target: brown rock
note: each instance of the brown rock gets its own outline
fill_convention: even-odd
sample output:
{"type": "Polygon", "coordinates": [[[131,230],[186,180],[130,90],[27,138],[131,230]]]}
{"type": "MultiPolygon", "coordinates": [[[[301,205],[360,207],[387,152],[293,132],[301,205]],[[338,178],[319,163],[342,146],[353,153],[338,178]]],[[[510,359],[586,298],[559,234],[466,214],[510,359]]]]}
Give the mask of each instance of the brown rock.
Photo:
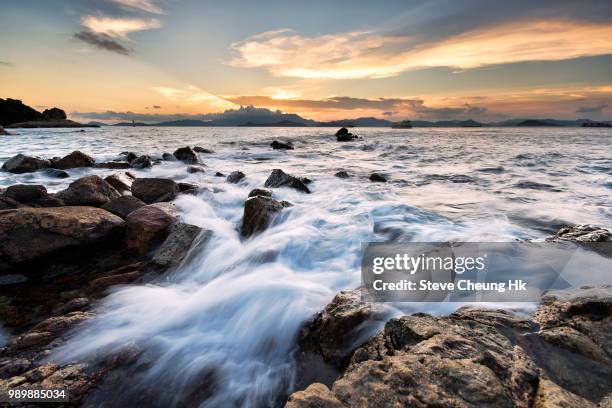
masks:
{"type": "Polygon", "coordinates": [[[128,160],[130,163],[131,167],[140,169],[145,168],[151,168],[153,164],[149,155],[142,155],[130,161],[128,160]]]}
{"type": "Polygon", "coordinates": [[[12,199],[17,201],[21,203],[29,203],[36,202],[44,198],[48,195],[46,188],[42,185],[33,185],[19,184],[17,185],[13,185],[8,187],[4,193],[4,196],[12,199]]]}
{"type": "Polygon", "coordinates": [[[96,291],[100,291],[112,286],[126,284],[133,282],[141,276],[141,273],[135,271],[133,272],[129,272],[122,274],[115,275],[103,277],[96,279],[90,283],[90,287],[96,291]]]}
{"type": "Polygon", "coordinates": [[[132,167],[131,163],[118,161],[116,162],[111,162],[97,163],[93,166],[96,168],[113,169],[127,169],[132,167]]]}
{"type": "Polygon", "coordinates": [[[239,171],[233,171],[227,176],[226,181],[229,183],[235,184],[237,183],[245,177],[245,175],[243,172],[239,171]]]}
{"type": "Polygon", "coordinates": [[[18,154],[5,162],[2,167],[2,170],[13,173],[21,173],[34,172],[41,169],[51,167],[51,162],[48,160],[35,157],[18,154]]]}
{"type": "Polygon", "coordinates": [[[251,191],[248,196],[248,198],[259,196],[272,197],[272,191],[264,189],[257,188],[252,190],[251,191]]]}
{"type": "Polygon", "coordinates": [[[147,252],[155,242],[163,240],[167,235],[169,231],[169,227],[178,220],[178,214],[176,208],[172,205],[168,203],[157,203],[142,207],[128,215],[127,220],[127,226],[126,241],[128,248],[136,252],[143,254],[147,252]]]}
{"type": "Polygon", "coordinates": [[[174,156],[179,160],[184,162],[185,163],[190,164],[194,164],[198,163],[198,158],[196,153],[188,146],[186,147],[181,148],[177,149],[174,153],[174,156]]]}
{"type": "Polygon", "coordinates": [[[107,178],[103,179],[116,189],[119,193],[123,194],[131,191],[131,187],[133,182],[136,178],[134,175],[129,172],[124,173],[116,173],[106,177],[107,178]]]}
{"type": "Polygon", "coordinates": [[[592,225],[584,225],[580,225],[570,226],[562,228],[553,236],[546,238],[546,241],[553,242],[571,241],[582,242],[604,242],[612,240],[612,233],[606,229],[592,225]]]}
{"type": "Polygon", "coordinates": [[[156,178],[137,178],[132,184],[132,195],[140,199],[144,202],[148,204],[171,201],[175,198],[179,191],[177,183],[170,179],[156,178]]]}
{"type": "Polygon", "coordinates": [[[68,329],[90,318],[92,315],[91,313],[76,311],[63,316],[57,316],[48,318],[35,326],[31,331],[38,332],[44,332],[57,333],[68,329]]]}
{"type": "Polygon", "coordinates": [[[279,212],[284,208],[292,206],[287,201],[279,202],[269,197],[263,196],[256,196],[247,199],[245,203],[241,233],[243,237],[248,237],[254,234],[254,233],[263,231],[268,227],[272,220],[274,215],[279,212]]]}
{"type": "Polygon", "coordinates": [[[157,265],[166,268],[180,265],[187,257],[193,247],[202,248],[212,235],[212,231],[203,229],[197,226],[184,223],[179,223],[171,226],[169,235],[160,247],[156,252],[153,258],[153,262],[157,265]]]}
{"type": "Polygon", "coordinates": [[[73,152],[62,158],[54,163],[54,167],[61,169],[66,169],[84,167],[90,167],[94,166],[95,160],[91,157],[79,151],[73,151],[73,152]]]}
{"type": "Polygon", "coordinates": [[[284,408],[345,408],[329,389],[328,387],[320,383],[313,383],[304,390],[293,393],[289,398],[284,408]]]}
{"type": "Polygon", "coordinates": [[[80,178],[71,183],[68,188],[57,193],[56,198],[60,199],[70,206],[90,206],[99,207],[120,196],[119,192],[107,182],[98,176],[92,175],[80,178]]]}
{"type": "Polygon", "coordinates": [[[124,219],[126,219],[129,214],[138,209],[146,205],[146,204],[139,199],[133,196],[126,195],[114,199],[101,208],[105,210],[124,219]]]}

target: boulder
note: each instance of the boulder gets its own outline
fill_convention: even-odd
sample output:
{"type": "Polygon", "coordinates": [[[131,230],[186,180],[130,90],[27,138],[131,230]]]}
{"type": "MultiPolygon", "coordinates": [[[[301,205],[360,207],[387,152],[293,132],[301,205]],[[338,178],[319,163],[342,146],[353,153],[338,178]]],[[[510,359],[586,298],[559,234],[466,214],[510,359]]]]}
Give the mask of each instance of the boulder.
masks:
{"type": "Polygon", "coordinates": [[[45,174],[49,177],[58,178],[67,178],[71,176],[66,172],[67,171],[52,168],[48,168],[44,170],[45,174]]]}
{"type": "Polygon", "coordinates": [[[66,120],[67,118],[66,114],[63,110],[56,107],[53,108],[44,110],[42,113],[45,119],[52,121],[59,121],[66,120]]]}
{"type": "Polygon", "coordinates": [[[125,222],[120,218],[104,210],[91,207],[59,207],[55,208],[22,208],[4,211],[0,212],[0,265],[8,266],[39,258],[61,249],[83,246],[107,239],[121,232],[125,226],[125,222]]]}
{"type": "Polygon", "coordinates": [[[147,168],[151,168],[153,164],[152,163],[150,156],[146,155],[142,155],[130,161],[130,163],[131,167],[139,169],[147,168]]]}
{"type": "Polygon", "coordinates": [[[188,146],[186,147],[181,148],[177,149],[174,153],[174,156],[179,160],[185,163],[190,164],[194,164],[198,163],[198,158],[196,153],[188,146]]]}
{"type": "Polygon", "coordinates": [[[133,167],[130,163],[122,161],[112,161],[114,162],[95,163],[93,167],[97,168],[112,169],[127,169],[133,167]]]}
{"type": "Polygon", "coordinates": [[[213,150],[205,148],[198,146],[194,146],[192,150],[198,153],[211,154],[215,153],[213,150]]]}
{"type": "Polygon", "coordinates": [[[31,185],[20,184],[14,185],[8,187],[4,193],[4,197],[10,198],[20,203],[31,203],[36,202],[44,198],[48,195],[46,188],[42,185],[31,185]]]}
{"type": "Polygon", "coordinates": [[[345,171],[340,171],[336,173],[335,172],[335,177],[341,178],[346,179],[344,178],[348,178],[351,176],[345,171]]]}
{"type": "Polygon", "coordinates": [[[226,181],[229,183],[235,184],[237,183],[245,177],[245,175],[243,172],[239,171],[233,171],[227,176],[226,181]]]}
{"type": "Polygon", "coordinates": [[[134,160],[139,157],[136,153],[128,151],[125,151],[120,153],[120,156],[124,156],[125,160],[130,163],[134,160]]]}
{"type": "Polygon", "coordinates": [[[128,215],[127,220],[126,244],[129,249],[137,253],[143,254],[149,251],[153,244],[164,239],[168,235],[169,227],[178,220],[178,213],[175,206],[169,203],[156,203],[141,207],[128,215]]]}
{"type": "Polygon", "coordinates": [[[101,207],[103,209],[122,218],[122,219],[126,219],[129,214],[138,209],[146,205],[143,201],[133,196],[129,195],[125,195],[114,199],[109,202],[101,207]]]}
{"type": "Polygon", "coordinates": [[[174,267],[180,265],[186,259],[192,248],[196,246],[201,249],[212,235],[212,231],[203,229],[194,225],[183,223],[178,223],[170,226],[170,232],[168,236],[156,252],[153,258],[153,262],[157,265],[164,268],[174,267]]]}
{"type": "Polygon", "coordinates": [[[313,383],[304,390],[293,393],[289,398],[284,408],[346,408],[334,395],[326,385],[319,383],[313,383]]]}
{"type": "Polygon", "coordinates": [[[80,178],[71,183],[68,188],[57,193],[56,198],[60,199],[70,206],[80,206],[84,205],[89,206],[99,207],[120,196],[119,192],[111,185],[103,179],[96,175],[93,175],[80,178]]]}
{"type": "Polygon", "coordinates": [[[205,169],[199,166],[188,166],[187,168],[187,172],[192,174],[197,173],[205,173],[205,169]]]}
{"type": "Polygon", "coordinates": [[[95,160],[91,157],[79,151],[73,151],[73,152],[58,160],[53,163],[55,168],[62,169],[66,169],[84,167],[91,167],[95,165],[95,160]]]}
{"type": "Polygon", "coordinates": [[[604,242],[612,240],[612,233],[606,229],[592,225],[584,225],[567,226],[562,228],[553,236],[546,238],[546,241],[553,242],[571,241],[582,242],[604,242]]]}
{"type": "Polygon", "coordinates": [[[0,197],[0,210],[11,209],[17,208],[22,206],[19,202],[13,199],[7,197],[1,196],[0,197]]]}
{"type": "Polygon", "coordinates": [[[275,140],[275,141],[272,142],[270,146],[275,150],[294,150],[294,147],[289,144],[283,143],[275,140]]]}
{"type": "Polygon", "coordinates": [[[264,189],[257,188],[252,190],[251,191],[248,196],[248,198],[249,198],[257,196],[272,197],[272,191],[264,189]]]}
{"type": "Polygon", "coordinates": [[[369,176],[369,180],[372,182],[387,182],[387,180],[385,176],[379,173],[373,173],[369,176]]]}
{"type": "Polygon", "coordinates": [[[131,187],[134,180],[136,179],[134,175],[128,172],[123,173],[116,173],[106,177],[104,180],[116,189],[119,193],[123,194],[131,191],[131,187]]]}
{"type": "Polygon", "coordinates": [[[172,153],[168,153],[166,152],[162,154],[162,159],[165,161],[177,161],[177,159],[172,153]]]}
{"type": "Polygon", "coordinates": [[[180,193],[185,194],[196,194],[202,190],[206,190],[206,188],[201,188],[198,184],[180,182],[178,183],[179,191],[180,193]]]}
{"type": "Polygon", "coordinates": [[[176,182],[170,179],[156,178],[137,178],[132,184],[131,190],[133,195],[148,204],[159,202],[165,202],[173,200],[179,192],[179,188],[176,182]]]}
{"type": "Polygon", "coordinates": [[[5,162],[2,167],[3,172],[4,171],[21,174],[20,173],[34,172],[41,169],[51,167],[51,161],[35,157],[23,155],[24,154],[18,154],[5,162]]]}
{"type": "Polygon", "coordinates": [[[263,231],[268,227],[272,220],[274,215],[279,212],[284,208],[292,206],[291,204],[285,201],[280,202],[275,200],[270,197],[258,195],[247,199],[245,203],[241,233],[245,237],[249,237],[255,233],[263,231]]]}
{"type": "Polygon", "coordinates": [[[347,128],[343,127],[337,131],[335,135],[337,139],[337,141],[342,142],[351,141],[357,138],[358,137],[349,132],[347,128]]]}
{"type": "Polygon", "coordinates": [[[310,191],[306,185],[299,179],[285,173],[279,169],[274,169],[266,181],[264,186],[270,188],[285,187],[289,187],[306,193],[310,193],[310,191]]]}

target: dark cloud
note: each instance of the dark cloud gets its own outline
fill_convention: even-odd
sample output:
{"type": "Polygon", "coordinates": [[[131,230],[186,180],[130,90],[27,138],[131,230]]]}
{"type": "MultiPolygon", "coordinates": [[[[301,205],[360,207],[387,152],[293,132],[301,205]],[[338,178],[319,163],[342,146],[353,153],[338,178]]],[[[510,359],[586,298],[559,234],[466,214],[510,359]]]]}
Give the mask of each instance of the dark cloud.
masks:
{"type": "Polygon", "coordinates": [[[466,104],[456,107],[427,107],[422,100],[412,102],[411,110],[424,117],[441,118],[454,118],[458,116],[477,116],[487,114],[488,112],[487,108],[466,104]]]}
{"type": "Polygon", "coordinates": [[[120,43],[118,42],[110,36],[105,34],[99,34],[88,31],[83,31],[76,33],[74,33],[73,37],[78,40],[84,42],[97,48],[116,53],[123,55],[128,55],[132,52],[120,43]]]}
{"type": "Polygon", "coordinates": [[[399,112],[388,111],[382,112],[382,115],[385,116],[391,116],[396,114],[399,112]]]}
{"type": "Polygon", "coordinates": [[[161,109],[161,106],[157,105],[156,105],[151,106],[155,109],[161,109]]]}
{"type": "Polygon", "coordinates": [[[602,112],[601,111],[609,106],[607,102],[601,102],[600,104],[592,106],[583,106],[579,107],[576,111],[578,113],[594,113],[598,114],[602,112]]]}

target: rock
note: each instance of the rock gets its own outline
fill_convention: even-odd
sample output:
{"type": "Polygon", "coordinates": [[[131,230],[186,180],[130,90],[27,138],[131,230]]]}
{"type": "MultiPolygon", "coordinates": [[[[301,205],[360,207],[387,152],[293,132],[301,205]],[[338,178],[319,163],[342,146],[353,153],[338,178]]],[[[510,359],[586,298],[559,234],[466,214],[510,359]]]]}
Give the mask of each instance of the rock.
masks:
{"type": "Polygon", "coordinates": [[[182,183],[178,183],[179,191],[180,193],[189,194],[196,194],[200,191],[200,187],[196,184],[190,183],[184,183],[180,182],[182,183]]]}
{"type": "Polygon", "coordinates": [[[92,281],[89,285],[94,291],[99,292],[103,291],[112,286],[128,284],[138,279],[142,274],[138,271],[133,271],[109,276],[101,277],[92,281]]]}
{"type": "Polygon", "coordinates": [[[2,361],[0,364],[0,378],[5,379],[19,375],[27,371],[32,366],[32,362],[30,360],[23,358],[13,358],[11,359],[2,361]]]}
{"type": "Polygon", "coordinates": [[[169,227],[178,220],[178,214],[176,209],[172,204],[166,203],[157,203],[142,207],[128,215],[127,220],[127,225],[126,242],[129,249],[138,253],[143,254],[150,250],[151,246],[157,241],[161,241],[167,236],[169,227]]]}
{"type": "Polygon", "coordinates": [[[66,114],[63,110],[56,107],[53,108],[44,110],[42,113],[43,117],[48,120],[53,121],[59,121],[66,120],[67,118],[66,114]]]}
{"type": "Polygon", "coordinates": [[[222,173],[217,171],[215,174],[215,177],[224,177],[226,176],[222,173]]]}
{"type": "Polygon", "coordinates": [[[151,168],[153,164],[152,163],[150,156],[146,155],[143,155],[136,158],[131,161],[130,162],[131,167],[139,169],[147,168],[151,168]]]}
{"type": "Polygon", "coordinates": [[[366,302],[362,298],[365,292],[358,290],[347,290],[339,292],[325,309],[314,316],[300,331],[298,341],[302,349],[322,356],[324,361],[336,365],[340,365],[344,363],[356,345],[354,342],[359,336],[358,330],[370,320],[375,321],[379,320],[384,316],[383,311],[378,304],[366,302]]]}
{"type": "Polygon", "coordinates": [[[28,281],[28,279],[26,276],[18,274],[13,274],[15,275],[0,275],[0,286],[17,284],[24,283],[28,281]]]}
{"type": "Polygon", "coordinates": [[[0,135],[9,135],[9,134],[1,125],[0,128],[0,135]]]}
{"type": "MultiPolygon", "coordinates": [[[[532,408],[571,408],[575,407],[588,408],[598,408],[595,404],[580,396],[563,389],[553,382],[547,379],[541,379],[538,385],[537,393],[532,408]]],[[[605,407],[607,405],[600,405],[601,407],[605,407]]]]}
{"type": "Polygon", "coordinates": [[[572,241],[583,242],[604,242],[612,240],[612,233],[606,229],[592,225],[576,225],[574,226],[569,226],[561,228],[554,236],[548,237],[547,236],[546,241],[553,242],[572,241]]]}
{"type": "Polygon", "coordinates": [[[199,166],[188,166],[187,168],[187,172],[190,173],[194,174],[195,173],[205,173],[205,169],[199,166]]]}
{"type": "Polygon", "coordinates": [[[204,148],[199,146],[194,146],[193,151],[194,151],[198,153],[212,154],[215,153],[213,150],[204,148]]]}
{"type": "Polygon", "coordinates": [[[97,163],[93,165],[95,168],[114,169],[127,169],[132,167],[131,163],[119,161],[114,161],[112,162],[97,163]]]}
{"type": "Polygon", "coordinates": [[[172,153],[168,153],[166,152],[162,154],[162,159],[165,161],[177,161],[177,159],[172,153]]]}
{"type": "Polygon", "coordinates": [[[10,209],[17,208],[22,206],[19,202],[13,199],[6,197],[0,196],[0,210],[10,209]]]}
{"type": "Polygon", "coordinates": [[[133,196],[125,195],[112,200],[108,203],[101,207],[103,209],[122,218],[122,219],[126,219],[129,214],[138,209],[146,205],[143,201],[133,196]]]}
{"type": "Polygon", "coordinates": [[[387,182],[387,180],[385,176],[379,173],[373,173],[369,176],[369,180],[373,182],[387,182]]]}
{"type": "Polygon", "coordinates": [[[77,311],[82,311],[90,306],[90,300],[87,298],[81,297],[79,298],[75,298],[70,300],[64,304],[57,308],[56,313],[62,315],[77,311]]]}
{"type": "Polygon", "coordinates": [[[344,178],[348,178],[351,176],[345,171],[340,171],[336,173],[335,172],[335,177],[341,178],[346,179],[344,178]]]}
{"type": "Polygon", "coordinates": [[[185,163],[190,164],[194,164],[198,163],[198,158],[196,153],[188,146],[186,147],[181,148],[177,149],[174,153],[174,156],[179,160],[185,163]]]}
{"type": "Polygon", "coordinates": [[[59,332],[64,331],[88,319],[93,316],[91,313],[77,311],[69,313],[63,316],[57,316],[48,318],[35,326],[31,331],[38,332],[46,332],[55,333],[59,332]]]}
{"type": "Polygon", "coordinates": [[[104,180],[117,190],[121,194],[128,193],[126,192],[131,192],[131,187],[135,179],[136,179],[134,175],[128,172],[123,173],[116,173],[106,177],[104,180]]]}
{"type": "Polygon", "coordinates": [[[8,348],[11,351],[16,351],[30,348],[43,346],[47,344],[54,339],[54,335],[49,332],[28,332],[28,333],[21,335],[14,339],[9,343],[8,348]]]}
{"type": "Polygon", "coordinates": [[[245,177],[245,175],[243,172],[239,171],[233,171],[227,176],[226,181],[229,183],[237,184],[235,183],[237,183],[245,177]]]}
{"type": "Polygon", "coordinates": [[[312,183],[312,180],[310,178],[306,177],[299,177],[299,179],[303,184],[308,185],[312,183]]]}
{"type": "Polygon", "coordinates": [[[257,196],[272,197],[272,191],[264,189],[257,188],[252,190],[251,191],[248,196],[248,198],[249,198],[257,196]]]}
{"type": "Polygon", "coordinates": [[[55,178],[67,178],[70,176],[69,175],[66,171],[52,168],[48,168],[44,170],[44,171],[47,176],[55,178]]]}
{"type": "Polygon", "coordinates": [[[95,175],[91,175],[80,178],[69,184],[68,188],[57,193],[56,197],[66,203],[66,205],[81,205],[99,207],[120,196],[119,192],[111,185],[103,179],[95,175]]]}
{"type": "Polygon", "coordinates": [[[54,163],[54,167],[60,169],[66,169],[84,167],[91,167],[95,165],[95,160],[91,157],[79,151],[74,151],[54,163]]]}
{"type": "Polygon", "coordinates": [[[304,390],[293,393],[289,398],[284,408],[345,408],[329,389],[328,387],[320,383],[313,383],[304,390]]]}
{"type": "Polygon", "coordinates": [[[302,181],[297,178],[292,176],[285,173],[279,169],[274,169],[266,181],[264,186],[270,188],[285,187],[289,187],[306,193],[310,193],[310,191],[306,185],[302,181]]]}
{"type": "Polygon", "coordinates": [[[341,142],[350,141],[351,141],[357,138],[358,137],[352,134],[353,133],[348,132],[348,128],[343,127],[337,131],[335,135],[336,135],[337,141],[341,142]]]}
{"type": "Polygon", "coordinates": [[[55,208],[21,208],[0,212],[0,265],[8,266],[36,259],[50,254],[58,250],[88,245],[109,239],[122,231],[126,225],[122,219],[104,210],[91,207],[59,207],[55,208]]]}
{"type": "Polygon", "coordinates": [[[33,203],[38,201],[44,198],[48,195],[46,188],[42,185],[31,185],[20,184],[14,185],[8,187],[4,193],[4,196],[15,200],[20,203],[33,203]]]}
{"type": "Polygon", "coordinates": [[[27,381],[31,383],[37,383],[43,380],[48,377],[59,369],[58,365],[54,363],[48,363],[41,365],[30,370],[23,374],[27,381]]]}
{"type": "Polygon", "coordinates": [[[192,247],[196,244],[199,249],[203,247],[212,235],[212,231],[203,229],[194,225],[183,223],[178,223],[170,227],[170,233],[155,254],[152,260],[155,264],[164,268],[174,267],[180,265],[187,257],[192,247]]]}
{"type": "Polygon", "coordinates": [[[264,231],[270,224],[274,215],[279,212],[284,208],[292,206],[291,204],[285,201],[280,202],[266,196],[256,196],[247,199],[245,203],[241,233],[243,237],[248,237],[254,234],[254,233],[264,231]]]}
{"type": "Polygon", "coordinates": [[[136,153],[126,151],[119,154],[122,156],[124,156],[126,161],[130,163],[134,160],[139,157],[136,153]]]}
{"type": "Polygon", "coordinates": [[[272,142],[270,146],[275,150],[279,150],[277,149],[284,150],[294,150],[294,147],[289,144],[283,143],[275,140],[275,141],[272,142]]]}
{"type": "Polygon", "coordinates": [[[173,200],[179,192],[179,188],[176,182],[170,179],[156,178],[137,178],[132,184],[131,191],[132,189],[132,195],[140,199],[148,204],[159,202],[165,202],[173,200]]]}
{"type": "Polygon", "coordinates": [[[22,173],[33,172],[45,168],[51,167],[51,162],[48,160],[30,156],[26,156],[22,154],[18,154],[5,162],[2,167],[2,170],[13,173],[22,173]]]}

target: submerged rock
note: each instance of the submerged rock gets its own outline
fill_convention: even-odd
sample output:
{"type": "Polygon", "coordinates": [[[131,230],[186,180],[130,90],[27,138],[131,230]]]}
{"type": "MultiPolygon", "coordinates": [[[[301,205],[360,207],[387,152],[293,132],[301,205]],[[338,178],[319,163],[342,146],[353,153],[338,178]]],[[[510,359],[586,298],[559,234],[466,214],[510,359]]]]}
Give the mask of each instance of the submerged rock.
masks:
{"type": "Polygon", "coordinates": [[[162,159],[165,161],[177,161],[177,159],[172,153],[168,153],[166,152],[162,154],[162,159]]]}
{"type": "Polygon", "coordinates": [[[139,169],[147,168],[151,168],[153,164],[149,155],[143,155],[133,159],[130,163],[131,167],[139,169]]]}
{"type": "Polygon", "coordinates": [[[130,163],[134,160],[139,157],[136,153],[132,152],[124,151],[126,152],[122,152],[120,155],[125,157],[125,160],[130,163]]]}
{"type": "Polygon", "coordinates": [[[258,195],[253,197],[248,198],[245,203],[241,232],[242,236],[248,237],[254,234],[254,233],[263,231],[268,227],[272,220],[274,215],[279,212],[284,208],[292,206],[291,204],[285,201],[280,202],[266,196],[258,195]]]}
{"type": "Polygon", "coordinates": [[[194,225],[183,223],[178,223],[171,226],[169,235],[156,252],[153,258],[153,262],[157,265],[166,268],[178,266],[184,261],[194,245],[201,249],[212,235],[212,231],[204,229],[194,225]]]}
{"type": "Polygon", "coordinates": [[[174,153],[174,156],[179,160],[187,164],[197,164],[198,162],[198,158],[196,153],[188,146],[186,147],[181,148],[177,149],[174,153]]]}
{"type": "Polygon", "coordinates": [[[119,192],[111,185],[103,179],[96,175],[93,175],[80,178],[71,183],[68,188],[57,193],[56,198],[60,199],[68,205],[81,205],[99,207],[120,196],[119,192]]]}
{"type": "Polygon", "coordinates": [[[125,224],[122,219],[102,209],[90,207],[58,207],[54,208],[22,208],[0,212],[0,268],[36,259],[62,249],[87,245],[106,239],[123,230],[125,224]]]}
{"type": "Polygon", "coordinates": [[[243,172],[239,171],[233,171],[227,176],[226,181],[229,183],[237,184],[235,183],[237,183],[245,177],[245,175],[243,172]]]}
{"type": "Polygon", "coordinates": [[[179,188],[176,182],[170,179],[156,178],[137,178],[132,184],[131,190],[133,195],[148,204],[159,202],[165,202],[173,200],[179,192],[179,188]]]}
{"type": "Polygon", "coordinates": [[[335,177],[341,178],[343,179],[348,178],[351,176],[345,171],[340,171],[336,173],[335,172],[335,177]]]}
{"type": "Polygon", "coordinates": [[[95,168],[114,169],[127,169],[132,167],[131,163],[120,161],[114,161],[112,162],[97,163],[93,165],[95,168]]]}
{"type": "Polygon", "coordinates": [[[126,219],[129,214],[138,209],[146,205],[143,201],[133,196],[129,195],[125,195],[114,199],[109,202],[101,207],[103,209],[122,218],[122,219],[126,219]]]}
{"type": "Polygon", "coordinates": [[[582,224],[584,225],[579,225],[564,227],[562,228],[553,236],[546,238],[546,241],[553,242],[569,241],[586,242],[604,242],[612,240],[612,233],[606,229],[592,225],[582,224]]]}
{"type": "Polygon", "coordinates": [[[73,151],[73,152],[58,160],[53,163],[54,167],[61,169],[65,169],[85,167],[91,167],[95,165],[95,160],[91,157],[86,154],[79,151],[73,151]]]}
{"type": "Polygon", "coordinates": [[[373,182],[387,182],[387,180],[385,176],[379,173],[373,173],[369,176],[369,180],[373,182]]]}
{"type": "Polygon", "coordinates": [[[116,173],[106,177],[107,178],[103,179],[116,189],[119,193],[123,194],[131,191],[131,187],[136,177],[132,174],[128,172],[123,173],[116,173]]]}
{"type": "Polygon", "coordinates": [[[43,159],[37,157],[27,156],[22,154],[18,154],[5,162],[2,167],[3,172],[4,171],[21,174],[20,173],[34,172],[38,170],[51,167],[51,161],[43,159]]]}
{"type": "Polygon", "coordinates": [[[187,168],[187,172],[192,174],[197,173],[205,173],[205,169],[200,166],[188,166],[187,168]]]}
{"type": "Polygon", "coordinates": [[[275,140],[275,141],[272,142],[270,146],[275,150],[294,150],[294,147],[289,144],[283,143],[275,140]]]}
{"type": "Polygon", "coordinates": [[[306,193],[310,193],[309,188],[299,179],[293,176],[289,175],[285,173],[280,169],[274,169],[263,186],[271,188],[284,187],[289,187],[306,193]]]}
{"type": "Polygon", "coordinates": [[[168,228],[178,220],[178,213],[175,206],[169,203],[155,203],[140,208],[129,214],[127,218],[127,222],[126,243],[129,249],[138,253],[143,254],[149,251],[155,242],[163,240],[168,234],[168,228]]]}
{"type": "Polygon", "coordinates": [[[215,153],[213,150],[205,148],[198,146],[194,146],[192,150],[198,153],[211,154],[215,153]]]}
{"type": "Polygon", "coordinates": [[[67,171],[57,169],[49,168],[48,168],[44,170],[44,171],[47,176],[57,178],[67,178],[71,176],[66,172],[67,171]]]}

